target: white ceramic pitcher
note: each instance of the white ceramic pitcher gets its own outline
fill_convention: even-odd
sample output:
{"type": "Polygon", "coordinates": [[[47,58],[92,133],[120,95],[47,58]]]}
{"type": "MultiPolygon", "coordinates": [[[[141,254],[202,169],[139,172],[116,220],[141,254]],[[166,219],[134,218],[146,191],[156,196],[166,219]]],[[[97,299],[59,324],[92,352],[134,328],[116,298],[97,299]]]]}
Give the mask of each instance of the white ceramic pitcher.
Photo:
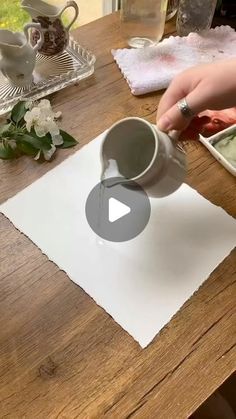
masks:
{"type": "Polygon", "coordinates": [[[14,85],[19,87],[23,87],[31,85],[33,81],[33,73],[35,66],[37,52],[42,45],[44,40],[40,23],[31,23],[24,26],[24,32],[14,32],[7,30],[0,30],[0,69],[5,77],[14,85]],[[39,35],[39,39],[36,45],[32,46],[29,39],[30,35],[29,33],[32,28],[38,31],[39,35]]]}

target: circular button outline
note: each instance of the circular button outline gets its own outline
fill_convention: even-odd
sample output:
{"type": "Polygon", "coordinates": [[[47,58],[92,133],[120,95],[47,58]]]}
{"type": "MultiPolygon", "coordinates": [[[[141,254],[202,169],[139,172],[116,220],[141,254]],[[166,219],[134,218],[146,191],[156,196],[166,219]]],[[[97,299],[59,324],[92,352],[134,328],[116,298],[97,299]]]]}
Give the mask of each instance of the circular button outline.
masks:
{"type": "Polygon", "coordinates": [[[124,242],[129,241],[135,238],[144,231],[149,221],[151,213],[151,205],[148,196],[141,186],[134,181],[124,182],[124,179],[119,177],[114,177],[99,182],[90,192],[87,198],[85,206],[85,212],[87,221],[90,227],[97,236],[104,240],[112,242],[124,242]],[[109,220],[109,198],[113,198],[123,203],[131,208],[131,212],[112,223],[109,220]]]}

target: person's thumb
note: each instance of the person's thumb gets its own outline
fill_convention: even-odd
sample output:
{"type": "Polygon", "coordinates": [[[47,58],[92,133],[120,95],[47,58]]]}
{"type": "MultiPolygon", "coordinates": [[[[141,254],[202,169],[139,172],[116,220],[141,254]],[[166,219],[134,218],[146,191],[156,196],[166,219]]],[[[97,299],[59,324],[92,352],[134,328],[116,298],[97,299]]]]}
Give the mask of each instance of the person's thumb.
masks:
{"type": "MultiPolygon", "coordinates": [[[[157,122],[158,128],[162,131],[167,132],[171,130],[176,130],[181,131],[185,129],[190,123],[193,117],[188,117],[184,116],[178,106],[178,103],[174,104],[168,111],[163,114],[157,122]]],[[[201,94],[201,90],[199,87],[194,90],[185,98],[188,105],[193,115],[197,115],[200,112],[206,109],[206,98],[201,94]]]]}

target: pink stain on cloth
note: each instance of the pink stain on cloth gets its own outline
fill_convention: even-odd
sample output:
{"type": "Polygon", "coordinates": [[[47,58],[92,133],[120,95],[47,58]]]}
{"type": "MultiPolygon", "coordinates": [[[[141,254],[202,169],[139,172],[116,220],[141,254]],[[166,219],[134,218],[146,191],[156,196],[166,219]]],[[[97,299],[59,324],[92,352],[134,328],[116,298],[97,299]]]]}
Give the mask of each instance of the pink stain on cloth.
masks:
{"type": "Polygon", "coordinates": [[[187,37],[171,36],[165,39],[156,46],[148,47],[141,49],[125,49],[111,50],[116,62],[128,83],[133,95],[140,95],[167,88],[170,83],[175,76],[186,69],[201,63],[209,63],[218,60],[236,57],[236,33],[234,29],[229,26],[221,26],[201,33],[201,35],[196,33],[190,33],[187,37]]]}

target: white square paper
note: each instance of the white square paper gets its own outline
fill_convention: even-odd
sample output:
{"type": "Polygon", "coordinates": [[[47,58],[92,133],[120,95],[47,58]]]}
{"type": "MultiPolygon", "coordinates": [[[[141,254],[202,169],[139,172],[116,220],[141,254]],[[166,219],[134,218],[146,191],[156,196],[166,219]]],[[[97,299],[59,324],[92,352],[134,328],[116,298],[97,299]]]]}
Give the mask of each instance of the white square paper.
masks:
{"type": "Polygon", "coordinates": [[[162,328],[208,277],[211,273],[236,245],[236,221],[220,208],[210,203],[190,187],[185,184],[174,194],[166,198],[151,200],[152,212],[149,224],[138,237],[128,242],[120,243],[104,242],[102,246],[87,222],[85,215],[85,203],[90,191],[100,181],[100,147],[104,133],[88,145],[1,206],[0,211],[8,217],[18,229],[28,236],[48,257],[67,273],[70,279],[80,286],[122,326],[143,347],[147,346],[162,328]]]}

